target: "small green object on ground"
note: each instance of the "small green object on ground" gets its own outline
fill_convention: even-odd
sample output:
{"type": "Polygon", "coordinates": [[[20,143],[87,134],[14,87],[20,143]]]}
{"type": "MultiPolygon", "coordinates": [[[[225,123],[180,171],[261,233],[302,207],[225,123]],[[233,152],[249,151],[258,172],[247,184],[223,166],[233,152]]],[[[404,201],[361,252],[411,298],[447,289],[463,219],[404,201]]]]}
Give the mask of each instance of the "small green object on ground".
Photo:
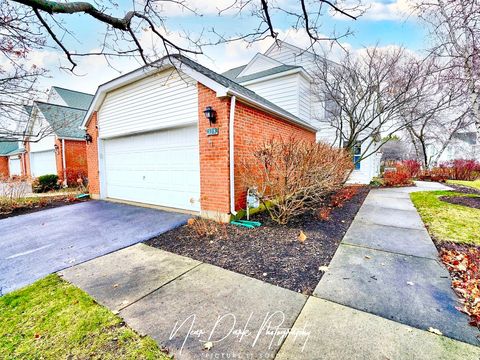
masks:
{"type": "Polygon", "coordinates": [[[245,224],[254,226],[255,227],[260,227],[261,225],[261,223],[257,221],[240,220],[237,221],[237,222],[245,224]]]}
{"type": "Polygon", "coordinates": [[[243,227],[251,229],[255,228],[255,226],[250,224],[245,223],[238,221],[231,221],[230,224],[243,227]]]}
{"type": "Polygon", "coordinates": [[[160,349],[153,339],[146,337],[142,337],[125,325],[121,318],[115,315],[107,309],[99,305],[89,296],[85,292],[66,282],[56,275],[50,275],[29,286],[0,297],[0,354],[7,359],[41,359],[79,358],[114,359],[170,359],[160,349]]]}
{"type": "Polygon", "coordinates": [[[78,199],[86,199],[90,197],[90,195],[88,194],[80,194],[75,197],[78,199]]]}

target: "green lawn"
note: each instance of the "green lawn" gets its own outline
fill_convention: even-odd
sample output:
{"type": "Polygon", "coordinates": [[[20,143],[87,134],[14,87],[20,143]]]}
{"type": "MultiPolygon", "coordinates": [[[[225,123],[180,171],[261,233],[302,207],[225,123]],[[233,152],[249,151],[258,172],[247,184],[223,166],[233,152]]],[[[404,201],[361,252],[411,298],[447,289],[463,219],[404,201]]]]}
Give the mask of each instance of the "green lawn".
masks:
{"type": "Polygon", "coordinates": [[[0,298],[0,353],[2,359],[165,359],[169,359],[159,348],[153,339],[146,337],[142,337],[125,325],[120,318],[104,307],[100,306],[89,296],[84,292],[61,279],[56,275],[50,275],[29,286],[6,295],[0,298]]]}
{"type": "Polygon", "coordinates": [[[440,196],[450,195],[471,196],[448,191],[437,191],[433,192],[415,192],[411,194],[412,201],[419,212],[423,220],[430,232],[437,240],[480,245],[480,209],[475,209],[459,205],[450,204],[439,200],[440,196]]]}
{"type": "Polygon", "coordinates": [[[480,190],[480,179],[473,181],[468,181],[452,180],[448,180],[447,183],[458,185],[465,186],[473,188],[480,190]]]}

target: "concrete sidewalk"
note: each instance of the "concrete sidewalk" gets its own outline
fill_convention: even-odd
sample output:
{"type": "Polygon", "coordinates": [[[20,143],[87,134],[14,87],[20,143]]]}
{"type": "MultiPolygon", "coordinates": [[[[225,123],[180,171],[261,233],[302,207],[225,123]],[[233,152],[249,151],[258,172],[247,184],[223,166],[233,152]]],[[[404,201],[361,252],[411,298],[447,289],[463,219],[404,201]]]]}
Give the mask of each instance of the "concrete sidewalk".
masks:
{"type": "Polygon", "coordinates": [[[468,325],[468,317],[455,308],[460,305],[457,297],[451,288],[451,282],[448,272],[438,259],[437,251],[409,197],[409,193],[413,191],[449,189],[444,186],[418,183],[418,187],[393,189],[380,189],[371,191],[344,238],[329,266],[328,272],[324,275],[314,292],[314,296],[388,319],[423,330],[431,328],[437,329],[448,337],[479,346],[478,329],[468,325]]]}
{"type": "Polygon", "coordinates": [[[471,345],[404,325],[364,312],[314,297],[309,297],[226,270],[141,244],[127,248],[62,271],[60,275],[88,292],[100,303],[108,307],[123,317],[128,324],[140,333],[152,336],[159,344],[169,349],[176,359],[306,359],[412,359],[479,360],[480,349],[471,345]],[[204,348],[209,341],[213,346],[209,351],[204,348]]]}
{"type": "Polygon", "coordinates": [[[477,330],[468,326],[468,319],[454,308],[457,300],[451,289],[448,274],[437,260],[437,252],[409,199],[409,191],[425,189],[419,188],[372,190],[351,226],[314,294],[310,297],[223,269],[141,244],[135,245],[62,271],[59,275],[88,292],[99,302],[117,313],[139,333],[150,335],[179,359],[280,359],[284,360],[339,359],[415,359],[480,360],[480,348],[475,346],[477,330]],[[430,327],[437,328],[447,336],[440,336],[426,330],[430,327]],[[207,351],[205,345],[213,346],[207,351]]]}

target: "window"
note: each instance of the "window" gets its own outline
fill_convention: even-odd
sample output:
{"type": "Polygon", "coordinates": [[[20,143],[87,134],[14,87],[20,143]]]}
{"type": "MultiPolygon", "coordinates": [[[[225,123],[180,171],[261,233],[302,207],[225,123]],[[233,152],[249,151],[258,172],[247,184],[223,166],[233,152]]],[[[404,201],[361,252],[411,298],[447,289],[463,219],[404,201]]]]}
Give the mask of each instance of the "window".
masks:
{"type": "Polygon", "coordinates": [[[360,161],[361,157],[361,143],[356,143],[353,148],[353,155],[354,169],[356,170],[360,170],[361,165],[360,161]]]}

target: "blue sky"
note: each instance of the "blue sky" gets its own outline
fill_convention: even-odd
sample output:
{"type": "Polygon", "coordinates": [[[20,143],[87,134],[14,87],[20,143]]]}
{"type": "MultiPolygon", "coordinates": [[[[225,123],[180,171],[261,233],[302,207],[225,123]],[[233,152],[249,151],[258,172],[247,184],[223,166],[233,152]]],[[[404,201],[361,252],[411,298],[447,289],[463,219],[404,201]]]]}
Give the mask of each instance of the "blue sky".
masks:
{"type": "MultiPolygon", "coordinates": [[[[397,45],[406,47],[414,51],[420,51],[426,47],[424,30],[414,16],[406,16],[411,12],[408,5],[410,0],[382,0],[372,1],[368,0],[364,2],[368,8],[367,12],[355,22],[344,17],[325,15],[322,19],[322,32],[329,35],[334,29],[340,33],[348,27],[355,33],[341,40],[346,46],[353,49],[378,44],[382,46],[397,45]]],[[[50,72],[50,78],[42,79],[41,86],[45,89],[53,85],[65,87],[93,93],[100,84],[138,67],[139,63],[132,59],[113,60],[115,70],[110,67],[103,58],[97,57],[81,58],[75,76],[67,71],[59,69],[61,63],[66,64],[64,56],[60,51],[50,48],[33,54],[34,62],[47,68],[50,72]]],[[[176,39],[184,31],[191,32],[195,37],[203,29],[210,29],[214,26],[218,32],[233,35],[251,29],[258,21],[247,14],[243,17],[217,16],[216,8],[229,4],[231,0],[188,0],[191,5],[198,8],[205,16],[189,16],[172,8],[164,9],[166,13],[168,30],[172,32],[171,36],[176,39]]],[[[244,64],[257,52],[263,52],[273,41],[269,39],[251,45],[241,42],[225,45],[204,47],[205,55],[197,59],[205,65],[219,72],[244,64]]],[[[62,16],[63,21],[79,40],[66,36],[63,42],[70,48],[85,51],[97,48],[104,32],[104,25],[83,15],[62,16]]],[[[303,32],[292,30],[288,19],[283,16],[274,16],[274,22],[280,32],[280,38],[301,46],[307,39],[303,32]]],[[[131,1],[121,0],[118,9],[112,14],[122,16],[124,11],[131,8],[131,1]]],[[[149,47],[149,34],[144,32],[142,41],[149,47]]],[[[292,0],[277,0],[288,2],[292,0]]]]}

